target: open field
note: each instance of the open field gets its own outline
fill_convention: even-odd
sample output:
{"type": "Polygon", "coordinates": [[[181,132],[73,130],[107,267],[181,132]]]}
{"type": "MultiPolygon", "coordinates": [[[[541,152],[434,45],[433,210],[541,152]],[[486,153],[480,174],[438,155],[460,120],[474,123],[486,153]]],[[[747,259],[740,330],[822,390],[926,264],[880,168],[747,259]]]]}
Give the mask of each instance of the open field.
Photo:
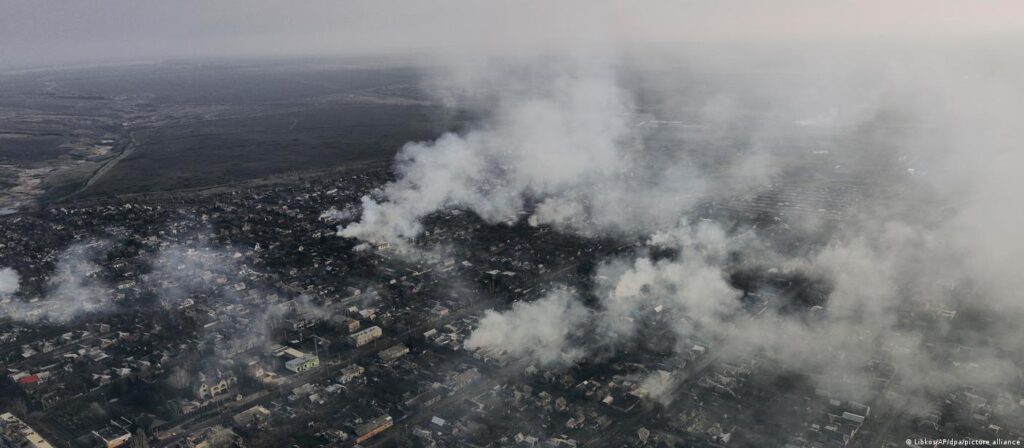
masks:
{"type": "Polygon", "coordinates": [[[293,60],[272,62],[192,63],[156,63],[111,67],[26,72],[0,76],[0,182],[8,191],[0,195],[0,207],[30,207],[40,202],[67,201],[131,193],[149,193],[210,187],[291,173],[329,169],[352,163],[390,158],[406,141],[431,139],[465,124],[468,115],[444,108],[422,93],[420,75],[411,68],[358,60],[336,61],[293,60]]]}
{"type": "Polygon", "coordinates": [[[366,104],[339,104],[318,109],[178,124],[140,130],[137,134],[137,149],[82,194],[88,196],[190,188],[256,178],[276,174],[335,166],[347,163],[391,156],[407,141],[432,138],[445,130],[452,122],[441,121],[431,116],[437,112],[427,107],[366,104]]]}

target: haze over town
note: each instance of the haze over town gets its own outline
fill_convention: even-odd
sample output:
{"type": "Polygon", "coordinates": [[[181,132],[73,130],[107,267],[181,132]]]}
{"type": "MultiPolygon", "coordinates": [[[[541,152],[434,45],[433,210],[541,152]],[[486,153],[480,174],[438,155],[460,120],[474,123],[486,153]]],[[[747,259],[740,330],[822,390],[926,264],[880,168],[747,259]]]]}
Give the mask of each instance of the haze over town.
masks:
{"type": "Polygon", "coordinates": [[[541,2],[278,1],[56,4],[12,0],[0,18],[0,359],[0,447],[427,446],[711,446],[863,447],[926,446],[937,440],[1020,443],[1024,430],[1024,279],[1020,275],[1024,137],[1024,6],[1014,2],[899,1],[541,2]]]}

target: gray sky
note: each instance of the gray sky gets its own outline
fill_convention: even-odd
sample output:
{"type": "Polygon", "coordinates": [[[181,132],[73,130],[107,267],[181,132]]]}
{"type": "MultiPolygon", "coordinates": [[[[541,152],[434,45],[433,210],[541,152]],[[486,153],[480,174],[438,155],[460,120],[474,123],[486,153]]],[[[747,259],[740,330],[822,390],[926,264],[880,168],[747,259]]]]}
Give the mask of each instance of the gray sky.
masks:
{"type": "Polygon", "coordinates": [[[634,1],[576,0],[557,1],[409,0],[304,0],[299,2],[271,0],[172,0],[0,0],[0,67],[24,67],[46,64],[85,63],[108,60],[230,55],[237,56],[264,56],[357,53],[383,51],[460,50],[476,48],[489,52],[504,50],[527,51],[583,45],[614,45],[689,42],[865,41],[886,43],[894,40],[936,42],[946,39],[1020,39],[1024,31],[1024,1],[901,0],[823,1],[798,0],[634,1]]]}

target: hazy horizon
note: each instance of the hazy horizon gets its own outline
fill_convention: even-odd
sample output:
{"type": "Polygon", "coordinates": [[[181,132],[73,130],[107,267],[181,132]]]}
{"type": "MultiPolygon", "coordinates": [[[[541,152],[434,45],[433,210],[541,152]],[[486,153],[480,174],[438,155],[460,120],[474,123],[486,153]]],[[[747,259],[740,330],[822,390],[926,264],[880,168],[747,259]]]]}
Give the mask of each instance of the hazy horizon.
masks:
{"type": "Polygon", "coordinates": [[[455,0],[432,3],[389,1],[373,2],[315,0],[299,4],[269,0],[217,2],[187,1],[162,3],[129,1],[44,3],[22,0],[7,0],[0,21],[0,69],[105,62],[172,58],[263,57],[438,53],[478,53],[494,55],[568,51],[589,48],[695,45],[734,45],[751,48],[766,45],[793,48],[850,44],[883,47],[944,47],[973,41],[992,46],[1024,39],[1024,4],[1008,1],[970,2],[913,0],[900,2],[868,1],[815,2],[795,0],[768,3],[733,0],[721,2],[620,2],[616,1],[516,2],[478,2],[455,0]]]}

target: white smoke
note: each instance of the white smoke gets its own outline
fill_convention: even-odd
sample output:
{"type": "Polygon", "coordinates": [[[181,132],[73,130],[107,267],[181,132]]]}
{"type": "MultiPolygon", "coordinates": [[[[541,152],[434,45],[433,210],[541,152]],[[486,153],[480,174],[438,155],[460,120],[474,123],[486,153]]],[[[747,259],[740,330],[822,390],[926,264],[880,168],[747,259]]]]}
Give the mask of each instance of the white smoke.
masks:
{"type": "Polygon", "coordinates": [[[673,392],[679,380],[669,372],[661,370],[657,370],[642,377],[639,382],[639,388],[646,397],[654,400],[663,404],[667,404],[671,402],[676,398],[673,392]]]}
{"type": "Polygon", "coordinates": [[[330,223],[335,223],[347,221],[357,217],[359,213],[354,207],[348,206],[340,210],[336,207],[332,207],[321,213],[319,220],[330,223]]]}
{"type": "MultiPolygon", "coordinates": [[[[667,80],[653,86],[657,107],[687,118],[648,129],[649,117],[611,65],[574,71],[562,77],[528,76],[518,83],[497,74],[501,86],[514,86],[493,98],[496,110],[471,132],[408,145],[398,157],[398,180],[364,199],[362,220],[341,230],[341,236],[402,245],[418,237],[421,218],[445,208],[466,208],[492,224],[516,221],[522,211],[530,211],[529,224],[589,235],[617,236],[675,252],[670,256],[635,255],[602,262],[596,276],[596,305],[591,309],[567,292],[502,312],[488,312],[471,338],[470,348],[498,349],[547,365],[603,356],[603,348],[633,345],[648,321],[665,322],[680,343],[692,339],[722,343],[714,350],[725,359],[741,360],[757,354],[815,378],[820,386],[858,398],[870,394],[875,377],[867,366],[889,363],[905,374],[899,387],[923,404],[961,384],[1006,389],[1021,373],[1022,277],[1016,273],[1024,248],[1015,228],[1024,218],[1015,203],[1024,192],[1019,176],[1024,135],[1019,60],[998,63],[950,52],[948,59],[830,60],[830,68],[805,62],[797,75],[781,72],[779,60],[758,72],[756,61],[715,61],[696,80],[711,93],[687,86],[673,92],[670,72],[656,72],[667,80]],[[742,292],[730,284],[729,274],[753,266],[778,274],[816,278],[832,287],[820,308],[773,303],[753,319],[741,305],[742,292]],[[698,215],[693,206],[756,196],[792,178],[803,181],[804,190],[777,197],[761,211],[774,227],[738,231],[702,221],[690,225],[683,217],[698,215]],[[860,184],[831,217],[824,210],[832,199],[824,188],[860,184]],[[682,144],[658,149],[649,143],[651,136],[677,138],[682,144]],[[719,73],[742,73],[732,79],[719,73]]],[[[454,78],[476,85],[480,72],[454,78]]]]}
{"type": "Polygon", "coordinates": [[[503,352],[516,359],[527,359],[542,365],[567,365],[579,360],[584,354],[579,345],[570,339],[591,316],[590,310],[580,304],[572,293],[565,289],[558,289],[533,302],[517,302],[511,309],[504,312],[487,311],[465,344],[469,349],[486,349],[497,352],[503,352]]]}
{"type": "Polygon", "coordinates": [[[47,321],[60,323],[68,321],[85,314],[107,311],[113,306],[111,292],[100,277],[102,269],[95,261],[109,246],[108,242],[100,241],[73,245],[59,254],[55,268],[47,282],[45,296],[26,301],[12,300],[3,305],[8,316],[16,320],[30,322],[47,321]]]}
{"type": "Polygon", "coordinates": [[[162,248],[150,261],[152,269],[144,278],[147,287],[156,292],[161,302],[167,307],[177,307],[188,295],[216,290],[223,294],[231,294],[233,290],[225,283],[231,278],[235,278],[241,266],[239,261],[228,250],[210,245],[204,235],[191,244],[176,244],[162,248]]]}
{"type": "MultiPolygon", "coordinates": [[[[493,71],[501,88],[496,99],[468,87],[468,101],[493,101],[496,107],[482,124],[463,134],[447,134],[432,142],[410,143],[403,148],[396,160],[397,181],[362,199],[362,219],[341,229],[338,235],[374,243],[401,246],[421,234],[421,218],[445,208],[466,208],[490,223],[510,223],[518,221],[522,212],[531,212],[530,225],[549,225],[572,232],[634,235],[673,227],[684,211],[710,194],[709,183],[686,153],[649,151],[642,142],[649,130],[642,125],[644,114],[634,106],[631,93],[621,87],[612,62],[593,63],[553,62],[546,66],[533,59],[527,64],[541,64],[544,68],[526,69],[520,80],[493,71]]],[[[457,76],[474,84],[483,73],[457,76]]],[[[716,179],[716,183],[729,182],[733,179],[716,179]]]]}
{"type": "MultiPolygon", "coordinates": [[[[831,245],[810,259],[795,261],[793,267],[828,278],[834,286],[823,308],[809,315],[780,313],[772,308],[755,319],[738,321],[722,350],[726,358],[742,359],[757,354],[765,354],[790,369],[814,375],[821,387],[864,399],[871,394],[873,373],[865,370],[872,362],[886,361],[903,374],[899,388],[910,394],[923,395],[943,392],[962,385],[1006,389],[1019,377],[1022,358],[995,354],[1019,351],[1019,342],[1008,343],[984,336],[969,342],[961,338],[946,339],[941,335],[956,331],[955,327],[969,324],[959,323],[954,314],[974,313],[991,314],[994,310],[978,304],[976,292],[967,286],[971,282],[956,248],[933,232],[898,222],[887,222],[849,241],[831,245]],[[966,352],[960,344],[969,344],[966,352]]],[[[1009,328],[971,328],[977,335],[1000,335],[1009,328]]],[[[1017,317],[1021,315],[1013,310],[1001,310],[1017,317]]]]}
{"type": "Polygon", "coordinates": [[[416,237],[421,229],[419,219],[442,208],[468,208],[490,223],[514,222],[530,200],[567,197],[588,197],[590,193],[582,187],[612,183],[626,167],[629,152],[636,147],[630,126],[631,108],[625,95],[609,76],[559,76],[544,94],[537,92],[524,98],[504,98],[491,124],[462,135],[448,134],[433,142],[408,144],[399,154],[397,162],[398,180],[382,189],[383,202],[364,196],[362,220],[341,230],[340,235],[377,243],[395,243],[416,237]]]}
{"type": "Polygon", "coordinates": [[[15,293],[19,288],[20,282],[20,278],[18,274],[14,269],[8,268],[0,268],[0,296],[9,295],[15,293]]]}
{"type": "Polygon", "coordinates": [[[604,294],[602,320],[611,333],[620,337],[631,337],[635,331],[635,323],[643,314],[655,312],[672,316],[672,328],[681,336],[693,335],[699,331],[708,336],[718,332],[723,321],[737,311],[742,293],[728,284],[720,267],[709,265],[699,257],[687,254],[678,260],[654,261],[647,258],[638,258],[617,275],[610,272],[624,267],[617,264],[606,265],[599,273],[611,278],[611,288],[604,294]]]}
{"type": "MultiPolygon", "coordinates": [[[[646,257],[605,262],[598,270],[598,295],[600,302],[598,309],[592,310],[582,305],[580,298],[570,290],[562,289],[530,303],[517,303],[513,308],[502,313],[490,311],[484,316],[466,344],[468,348],[485,348],[504,351],[515,357],[525,357],[545,365],[553,365],[605,352],[610,348],[630,343],[638,338],[638,326],[646,319],[659,318],[669,322],[673,332],[682,339],[693,336],[708,340],[720,336],[727,323],[739,310],[741,292],[729,284],[722,269],[727,251],[741,248],[748,237],[728,238],[720,228],[708,223],[701,223],[695,226],[682,226],[670,234],[682,240],[674,243],[681,255],[677,258],[657,261],[646,257]]],[[[671,237],[658,238],[664,244],[671,237]]]]}

